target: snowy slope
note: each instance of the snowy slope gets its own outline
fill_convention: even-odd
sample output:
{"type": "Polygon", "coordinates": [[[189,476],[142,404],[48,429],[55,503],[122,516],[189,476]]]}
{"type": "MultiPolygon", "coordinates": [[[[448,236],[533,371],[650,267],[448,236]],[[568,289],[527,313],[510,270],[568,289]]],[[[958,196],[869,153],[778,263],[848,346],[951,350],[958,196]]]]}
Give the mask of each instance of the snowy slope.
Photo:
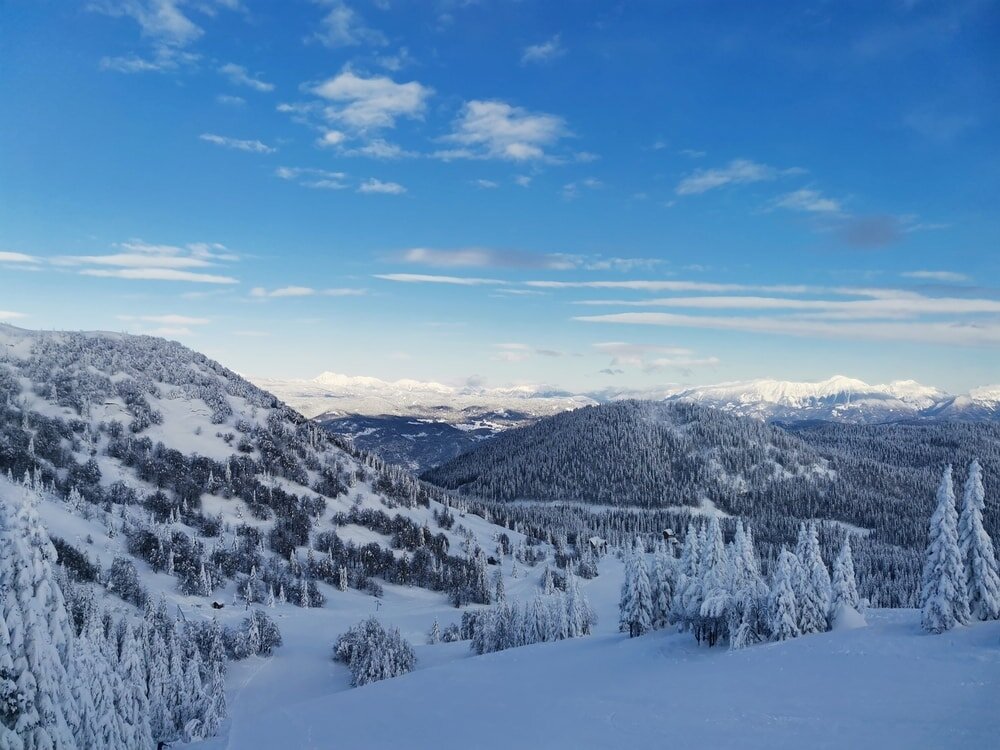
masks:
{"type": "Polygon", "coordinates": [[[661,631],[636,639],[607,634],[467,658],[452,653],[460,643],[425,647],[419,654],[426,662],[439,650],[441,663],[396,679],[300,701],[282,691],[296,674],[276,657],[245,678],[245,699],[263,711],[243,713],[237,694],[236,718],[229,744],[205,743],[204,747],[287,748],[351,747],[382,748],[412,747],[415,741],[440,748],[570,747],[575,748],[698,747],[785,748],[902,748],[993,747],[1000,725],[995,700],[1000,691],[1000,623],[979,624],[940,636],[922,634],[915,610],[878,610],[869,613],[870,627],[815,635],[734,652],[697,646],[689,636],[661,631]]]}
{"type": "MultiPolygon", "coordinates": [[[[168,543],[179,535],[202,547],[194,563],[203,562],[213,581],[210,598],[230,602],[238,584],[256,565],[258,574],[287,569],[290,552],[304,563],[319,534],[336,532],[355,560],[373,558],[358,551],[372,541],[399,561],[409,559],[419,546],[430,550],[434,539],[445,538],[448,552],[435,565],[462,560],[475,546],[493,554],[496,535],[504,531],[515,545],[525,537],[454,509],[455,526],[444,529],[433,516],[444,507],[421,488],[413,477],[329,437],[274,397],[213,361],[178,344],[151,337],[103,333],[34,332],[0,324],[0,475],[10,471],[19,479],[28,471],[54,491],[43,514],[55,533],[106,567],[116,554],[127,554],[124,528],[144,528],[168,543]],[[335,519],[357,511],[383,515],[412,529],[426,528],[418,543],[406,545],[372,528],[335,519]],[[235,575],[215,560],[215,552],[232,548],[254,527],[263,533],[258,552],[244,555],[235,575]],[[292,528],[301,538],[279,552],[270,533],[280,526],[292,528]],[[75,505],[65,501],[71,490],[82,493],[75,505]],[[106,533],[109,527],[119,531],[113,538],[106,533]]],[[[316,585],[331,608],[343,604],[353,623],[368,613],[376,599],[352,588],[344,593],[317,578],[316,585]]],[[[181,595],[179,578],[151,571],[146,561],[137,555],[136,565],[147,577],[151,590],[194,608],[203,608],[210,597],[181,595]]],[[[414,586],[401,588],[403,598],[429,599],[447,607],[445,591],[426,591],[414,586]]],[[[324,610],[309,608],[302,615],[308,617],[324,610]]]]}

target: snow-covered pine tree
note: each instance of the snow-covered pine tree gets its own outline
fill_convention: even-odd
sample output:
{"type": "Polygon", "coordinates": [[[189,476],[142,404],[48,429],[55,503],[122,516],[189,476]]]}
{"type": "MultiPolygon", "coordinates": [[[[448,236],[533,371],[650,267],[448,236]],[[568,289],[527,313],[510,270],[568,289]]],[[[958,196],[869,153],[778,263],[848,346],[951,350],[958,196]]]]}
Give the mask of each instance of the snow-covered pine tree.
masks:
{"type": "Polygon", "coordinates": [[[630,637],[640,636],[652,628],[652,598],[649,579],[645,561],[644,549],[641,540],[637,538],[631,554],[628,569],[628,576],[623,586],[622,599],[621,623],[630,637]]]}
{"type": "Polygon", "coordinates": [[[699,545],[697,533],[693,523],[688,523],[685,533],[681,556],[678,563],[678,575],[671,603],[671,621],[677,623],[681,630],[687,630],[689,625],[685,603],[685,594],[688,586],[695,580],[698,570],[699,545]]]}
{"type": "Polygon", "coordinates": [[[435,645],[439,643],[441,638],[440,626],[436,617],[428,634],[427,644],[431,645],[435,645]]]}
{"type": "Polygon", "coordinates": [[[654,554],[654,562],[651,581],[653,609],[652,620],[653,627],[657,629],[666,627],[670,621],[670,613],[673,594],[673,560],[662,541],[657,544],[654,554]]]}
{"type": "Polygon", "coordinates": [[[727,635],[727,613],[732,605],[730,557],[725,546],[719,521],[717,516],[713,516],[708,525],[700,561],[701,603],[696,619],[695,632],[696,639],[700,642],[704,640],[711,647],[727,635]]]}
{"type": "Polygon", "coordinates": [[[833,597],[833,611],[835,615],[843,607],[848,607],[860,613],[860,599],[857,588],[850,538],[848,533],[834,563],[832,587],[833,597]]]}
{"type": "Polygon", "coordinates": [[[770,591],[761,574],[751,532],[743,526],[742,519],[738,519],[731,553],[733,594],[729,617],[730,647],[735,650],[766,640],[769,631],[768,598],[770,591]]]}
{"type": "Polygon", "coordinates": [[[983,512],[985,505],[985,493],[982,476],[982,470],[978,460],[972,460],[964,487],[962,507],[958,525],[959,546],[963,562],[971,617],[981,620],[991,620],[1000,618],[1000,573],[993,543],[983,525],[983,512]]]}
{"type": "Polygon", "coordinates": [[[779,641],[787,640],[801,635],[798,625],[798,620],[796,600],[793,584],[796,565],[793,554],[787,550],[783,549],[780,555],[771,586],[770,609],[771,618],[770,629],[773,639],[779,641]]]}
{"type": "Polygon", "coordinates": [[[143,650],[137,642],[131,626],[126,620],[123,625],[119,662],[117,668],[124,690],[123,699],[120,709],[127,738],[126,746],[138,748],[154,746],[149,721],[149,704],[146,692],[146,670],[143,661],[143,650]]]}
{"type": "Polygon", "coordinates": [[[816,523],[810,521],[806,536],[807,542],[806,557],[802,562],[808,582],[808,595],[802,606],[806,612],[803,619],[812,620],[814,608],[817,613],[814,622],[809,623],[812,627],[803,627],[803,633],[814,632],[822,632],[828,629],[832,598],[831,580],[828,568],[822,558],[816,523]]]}
{"type": "Polygon", "coordinates": [[[928,546],[926,552],[921,588],[922,627],[926,630],[933,633],[941,633],[970,620],[966,579],[958,543],[957,518],[951,466],[945,469],[937,494],[937,504],[930,521],[928,546]]]}
{"type": "Polygon", "coordinates": [[[81,730],[78,702],[71,689],[73,673],[73,632],[60,589],[54,580],[52,566],[57,556],[38,519],[31,491],[26,489],[23,505],[15,518],[8,503],[0,503],[0,591],[4,592],[2,607],[10,643],[8,647],[13,669],[10,677],[25,701],[15,723],[11,728],[22,740],[26,750],[77,747],[73,735],[81,730]]]}

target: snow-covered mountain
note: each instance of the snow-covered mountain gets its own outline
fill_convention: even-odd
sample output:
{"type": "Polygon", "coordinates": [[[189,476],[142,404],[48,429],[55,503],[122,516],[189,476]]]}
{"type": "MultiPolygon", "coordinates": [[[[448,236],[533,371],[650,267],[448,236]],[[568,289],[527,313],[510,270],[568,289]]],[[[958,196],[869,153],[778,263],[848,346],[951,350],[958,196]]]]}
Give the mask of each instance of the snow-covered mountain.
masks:
{"type": "MultiPolygon", "coordinates": [[[[757,380],[689,388],[669,397],[673,400],[693,402],[715,407],[732,413],[759,419],[799,422],[806,420],[825,420],[862,423],[891,422],[909,419],[943,417],[937,409],[956,398],[937,388],[923,385],[912,380],[899,380],[887,384],[871,385],[861,380],[837,375],[827,380],[809,383],[774,380],[757,380]]],[[[968,418],[972,412],[952,409],[951,418],[968,418]]],[[[986,409],[977,418],[1000,415],[1000,411],[986,409]]],[[[980,403],[981,399],[971,395],[966,397],[970,403],[980,403]]]]}
{"type": "MultiPolygon", "coordinates": [[[[431,591],[442,600],[483,601],[487,592],[465,585],[472,578],[472,551],[495,548],[494,538],[505,531],[469,514],[456,523],[439,500],[444,497],[421,485],[412,475],[324,431],[276,398],[218,363],[175,342],[152,337],[99,332],[37,332],[0,324],[0,474],[31,478],[31,484],[64,506],[48,518],[61,518],[68,510],[112,530],[114,553],[128,552],[142,565],[158,572],[196,607],[203,596],[227,599],[227,592],[259,603],[284,589],[290,599],[309,607],[342,594],[342,587],[375,594],[381,586],[402,583],[431,591]]],[[[105,564],[111,561],[108,551],[82,550],[105,564]]],[[[75,534],[65,542],[75,548],[94,535],[75,534]]],[[[508,531],[515,544],[524,537],[508,531]]]]}

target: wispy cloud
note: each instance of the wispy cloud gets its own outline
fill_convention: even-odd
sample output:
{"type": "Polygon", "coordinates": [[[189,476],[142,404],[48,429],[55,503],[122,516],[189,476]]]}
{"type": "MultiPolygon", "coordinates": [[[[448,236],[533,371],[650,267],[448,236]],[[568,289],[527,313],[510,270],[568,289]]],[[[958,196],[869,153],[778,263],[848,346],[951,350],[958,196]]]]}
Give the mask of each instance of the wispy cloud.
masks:
{"type": "Polygon", "coordinates": [[[490,359],[512,363],[523,362],[535,357],[556,358],[571,356],[568,352],[555,349],[535,347],[522,343],[511,343],[493,344],[496,351],[490,359]]]}
{"type": "Polygon", "coordinates": [[[1000,300],[963,298],[929,297],[917,294],[901,294],[868,299],[850,300],[786,298],[751,296],[728,296],[676,297],[641,300],[584,300],[576,304],[595,306],[642,307],[666,307],[682,309],[723,310],[769,310],[823,312],[835,313],[842,318],[848,317],[870,319],[901,318],[914,318],[925,315],[939,315],[1000,314],[1000,300]]]}
{"type": "Polygon", "coordinates": [[[732,160],[726,167],[707,169],[699,169],[682,179],[675,188],[677,195],[693,195],[700,194],[729,185],[746,184],[773,180],[783,175],[796,174],[803,172],[799,168],[780,169],[764,164],[741,158],[732,160]]]}
{"type": "Polygon", "coordinates": [[[239,3],[228,0],[203,0],[189,4],[182,0],[92,0],[85,6],[87,10],[113,17],[130,19],[138,25],[143,40],[149,44],[150,48],[145,56],[134,52],[121,56],[106,56],[101,59],[100,68],[122,73],[167,72],[195,65],[200,57],[186,49],[203,36],[204,31],[184,10],[183,5],[205,15],[214,15],[217,9],[234,9],[239,7],[239,3]]]}
{"type": "Polygon", "coordinates": [[[917,270],[900,273],[902,277],[921,280],[935,281],[949,283],[958,283],[965,282],[970,280],[968,275],[958,272],[938,270],[917,270]]]}
{"type": "Polygon", "coordinates": [[[326,46],[332,48],[354,47],[363,45],[376,46],[384,46],[388,44],[388,40],[382,32],[367,25],[359,13],[342,0],[317,0],[321,4],[329,7],[329,11],[322,18],[319,31],[312,37],[326,46]]]}
{"type": "Polygon", "coordinates": [[[301,297],[324,296],[335,297],[362,296],[367,294],[367,289],[342,287],[338,288],[319,289],[303,286],[287,286],[269,290],[263,287],[256,287],[251,290],[250,295],[257,298],[286,298],[301,297]]]}
{"type": "Polygon", "coordinates": [[[556,289],[590,288],[597,289],[618,289],[649,292],[665,291],[678,292],[699,292],[760,291],[778,293],[805,293],[811,288],[804,285],[754,285],[708,282],[700,282],[684,280],[627,280],[565,281],[533,280],[524,282],[526,286],[537,288],[556,289]]]}
{"type": "Polygon", "coordinates": [[[250,75],[245,67],[232,63],[223,64],[218,71],[223,74],[234,84],[250,88],[259,92],[271,92],[275,88],[274,84],[268,83],[257,77],[250,75]]]}
{"type": "Polygon", "coordinates": [[[131,280],[151,280],[219,284],[237,284],[238,280],[230,276],[189,269],[205,269],[238,260],[238,255],[219,243],[191,243],[185,246],[153,245],[137,239],[115,245],[117,252],[101,255],[58,256],[52,260],[53,265],[68,267],[84,267],[77,271],[80,275],[131,280]]]}
{"type": "Polygon", "coordinates": [[[384,181],[374,178],[370,178],[363,181],[358,188],[358,193],[371,194],[385,194],[398,195],[407,192],[407,189],[401,184],[389,181],[384,181]]]}
{"type": "Polygon", "coordinates": [[[0,251],[0,264],[5,265],[9,264],[26,265],[33,265],[41,263],[41,259],[35,256],[30,255],[18,252],[8,251],[0,251]]]}
{"type": "Polygon", "coordinates": [[[502,280],[486,278],[464,277],[436,275],[397,273],[389,274],[375,274],[374,278],[401,283],[409,283],[418,284],[422,283],[455,285],[462,286],[501,285],[508,283],[502,280]]]}
{"type": "Polygon", "coordinates": [[[453,132],[442,139],[446,142],[456,144],[456,148],[436,152],[435,156],[444,159],[500,159],[514,161],[529,161],[550,158],[546,150],[569,134],[564,120],[556,115],[534,112],[500,101],[486,101],[474,100],[466,103],[459,117],[454,124],[453,132]]]}
{"type": "Polygon", "coordinates": [[[248,152],[268,154],[276,152],[275,148],[269,146],[258,140],[239,139],[210,133],[205,133],[198,136],[202,140],[229,149],[239,150],[248,152]]]}
{"type": "Polygon", "coordinates": [[[239,281],[229,276],[199,273],[161,268],[128,268],[126,269],[85,269],[78,272],[82,275],[96,277],[115,278],[129,280],[147,280],[170,281],[217,284],[235,284],[239,281]]]}
{"type": "Polygon", "coordinates": [[[453,249],[418,248],[406,249],[396,255],[397,259],[409,263],[441,268],[523,268],[564,270],[576,267],[576,261],[569,256],[558,254],[536,254],[519,251],[476,247],[453,249]]]}
{"type": "Polygon", "coordinates": [[[649,312],[637,312],[590,316],[579,316],[572,319],[580,322],[625,325],[636,325],[723,330],[804,337],[835,338],[876,341],[901,341],[955,345],[992,346],[1000,344],[1000,323],[992,322],[850,322],[791,319],[786,317],[739,317],[705,316],[649,312]]]}
{"type": "Polygon", "coordinates": [[[521,63],[523,64],[547,62],[562,56],[567,52],[561,43],[560,35],[558,34],[543,42],[527,46],[523,51],[521,58],[521,63]]]}
{"type": "Polygon", "coordinates": [[[28,316],[24,313],[4,310],[0,310],[0,321],[22,319],[28,316]]]}
{"type": "Polygon", "coordinates": [[[825,196],[817,190],[804,188],[784,194],[774,201],[777,207],[792,210],[823,214],[838,214],[842,212],[842,205],[834,199],[825,196]]]}
{"type": "Polygon", "coordinates": [[[275,171],[275,175],[281,179],[296,182],[305,187],[317,189],[330,189],[337,190],[349,187],[346,182],[347,174],[342,172],[334,172],[316,168],[290,167],[280,166],[275,171]]]}

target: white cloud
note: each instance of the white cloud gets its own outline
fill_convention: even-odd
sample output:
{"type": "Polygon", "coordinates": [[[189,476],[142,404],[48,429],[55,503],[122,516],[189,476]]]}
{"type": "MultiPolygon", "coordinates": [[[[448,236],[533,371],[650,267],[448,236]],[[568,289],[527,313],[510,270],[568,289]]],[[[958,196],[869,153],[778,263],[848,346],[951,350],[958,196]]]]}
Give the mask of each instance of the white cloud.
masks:
{"type": "Polygon", "coordinates": [[[952,322],[856,322],[818,321],[773,317],[744,317],[697,316],[667,313],[639,312],[574,317],[579,322],[725,330],[803,337],[840,338],[859,340],[890,341],[981,346],[994,346],[1000,344],[1000,323],[952,322]]]}
{"type": "Polygon", "coordinates": [[[346,71],[315,86],[312,91],[322,98],[338,104],[328,106],[324,112],[328,119],[360,131],[394,127],[398,117],[421,118],[426,108],[426,101],[434,91],[416,81],[397,83],[385,76],[361,77],[350,71],[346,71]]]}
{"type": "Polygon", "coordinates": [[[41,262],[41,259],[27,254],[9,251],[0,251],[0,264],[36,264],[41,262]]]}
{"type": "Polygon", "coordinates": [[[192,271],[187,269],[203,269],[238,260],[239,256],[218,243],[191,243],[185,246],[155,245],[138,240],[132,240],[116,245],[118,252],[103,255],[63,256],[53,259],[52,264],[59,266],[91,266],[77,271],[81,275],[132,280],[156,280],[219,284],[237,284],[237,280],[229,276],[192,271]]]}
{"type": "Polygon", "coordinates": [[[0,310],[0,321],[20,319],[28,316],[24,313],[16,312],[12,311],[0,310]]]}
{"type": "Polygon", "coordinates": [[[526,47],[523,51],[521,58],[521,64],[547,62],[565,54],[566,50],[561,44],[560,35],[557,34],[550,39],[544,42],[526,47]]]}
{"type": "Polygon", "coordinates": [[[199,39],[205,32],[181,8],[185,5],[206,15],[214,15],[217,8],[237,9],[239,4],[230,0],[202,0],[198,2],[188,3],[183,0],[91,0],[85,7],[89,10],[113,17],[131,19],[138,24],[142,38],[152,47],[149,56],[145,57],[132,53],[122,56],[101,58],[100,65],[102,69],[125,73],[160,72],[176,70],[182,67],[196,65],[200,56],[185,49],[199,39]]]}
{"type": "Polygon", "coordinates": [[[361,183],[358,188],[358,192],[368,194],[388,194],[397,195],[407,192],[406,187],[394,182],[384,182],[375,178],[369,178],[361,183]]]}
{"type": "Polygon", "coordinates": [[[398,258],[404,262],[444,268],[478,267],[539,268],[558,270],[567,270],[578,265],[577,260],[569,256],[558,254],[537,254],[511,250],[500,250],[476,247],[453,249],[439,249],[418,247],[405,250],[398,254],[398,258]]]}
{"type": "Polygon", "coordinates": [[[527,175],[519,175],[514,178],[514,182],[518,185],[525,188],[529,187],[532,181],[532,177],[527,175]]]}
{"type": "Polygon", "coordinates": [[[78,272],[82,275],[133,280],[153,280],[219,284],[235,284],[239,283],[237,279],[228,276],[197,273],[164,268],[125,268],[113,270],[93,269],[85,269],[78,272]]]}
{"type": "Polygon", "coordinates": [[[246,101],[243,97],[224,94],[221,94],[216,97],[216,101],[219,103],[227,106],[240,107],[245,105],[246,101]]]}
{"type": "Polygon", "coordinates": [[[219,72],[228,77],[231,82],[237,85],[248,87],[260,92],[270,92],[274,90],[275,86],[256,77],[251,76],[247,71],[245,67],[232,63],[228,63],[219,67],[219,72]]]}
{"type": "Polygon", "coordinates": [[[467,286],[498,285],[507,284],[501,280],[485,278],[463,277],[436,275],[394,273],[392,274],[375,274],[374,278],[401,283],[428,283],[467,286]]]}
{"type": "Polygon", "coordinates": [[[679,195],[688,195],[699,194],[731,184],[745,184],[773,180],[782,175],[800,173],[800,169],[780,170],[774,167],[744,159],[735,159],[723,168],[699,169],[682,179],[676,187],[675,192],[679,195]]]}
{"type": "Polygon", "coordinates": [[[331,48],[349,47],[362,45],[381,46],[388,44],[388,40],[382,32],[367,26],[361,16],[343,0],[320,0],[330,7],[329,12],[322,18],[320,31],[314,36],[324,45],[331,48]]]}
{"type": "Polygon", "coordinates": [[[183,3],[177,0],[97,0],[90,3],[86,8],[114,17],[128,17],[135,21],[140,27],[143,36],[156,40],[164,44],[181,47],[191,43],[203,34],[203,30],[183,13],[179,6],[183,3]]]}
{"type": "Polygon", "coordinates": [[[838,201],[824,196],[818,191],[810,189],[799,189],[779,197],[775,202],[776,206],[787,209],[815,213],[838,214],[842,212],[842,207],[838,201]]]}
{"type": "Polygon", "coordinates": [[[461,114],[455,123],[453,132],[443,140],[457,144],[458,148],[437,152],[435,156],[444,159],[469,158],[491,158],[515,161],[528,161],[549,158],[545,150],[569,134],[564,121],[558,116],[542,113],[534,113],[501,101],[482,101],[474,100],[466,103],[461,114]]]}
{"type": "Polygon", "coordinates": [[[824,313],[831,313],[842,319],[851,318],[864,319],[913,318],[925,315],[943,315],[1000,314],[1000,300],[961,298],[940,298],[911,294],[855,300],[808,299],[741,296],[676,297],[635,301],[607,300],[588,300],[577,303],[584,305],[630,307],[665,307],[685,309],[730,310],[765,310],[804,311],[815,313],[814,317],[825,317],[824,313]]]}
{"type": "Polygon", "coordinates": [[[349,149],[344,149],[340,152],[346,156],[361,156],[379,159],[396,159],[416,156],[413,152],[407,151],[400,146],[380,138],[375,138],[361,146],[349,149]]]}
{"type": "Polygon", "coordinates": [[[270,290],[263,287],[256,287],[250,290],[251,296],[259,298],[282,298],[324,296],[340,297],[353,296],[364,296],[368,290],[361,288],[341,288],[319,289],[303,286],[287,286],[270,290]]]}
{"type": "Polygon", "coordinates": [[[250,140],[238,139],[209,133],[205,133],[198,136],[201,140],[227,148],[249,152],[269,154],[274,153],[276,149],[265,144],[258,140],[250,140]]]}
{"type": "Polygon", "coordinates": [[[675,280],[635,280],[613,281],[608,280],[577,282],[543,280],[545,281],[524,281],[526,286],[537,288],[560,289],[583,288],[618,289],[652,292],[660,291],[689,292],[764,291],[775,293],[805,293],[810,291],[810,287],[802,285],[753,285],[675,280]]]}
{"type": "Polygon", "coordinates": [[[322,147],[336,147],[342,145],[347,138],[346,134],[341,131],[335,130],[329,130],[322,135],[317,141],[317,144],[322,147]]]}
{"type": "Polygon", "coordinates": [[[917,271],[902,272],[901,276],[914,279],[936,281],[948,283],[957,283],[969,281],[969,277],[965,274],[956,272],[948,271],[917,270],[917,271]]]}

